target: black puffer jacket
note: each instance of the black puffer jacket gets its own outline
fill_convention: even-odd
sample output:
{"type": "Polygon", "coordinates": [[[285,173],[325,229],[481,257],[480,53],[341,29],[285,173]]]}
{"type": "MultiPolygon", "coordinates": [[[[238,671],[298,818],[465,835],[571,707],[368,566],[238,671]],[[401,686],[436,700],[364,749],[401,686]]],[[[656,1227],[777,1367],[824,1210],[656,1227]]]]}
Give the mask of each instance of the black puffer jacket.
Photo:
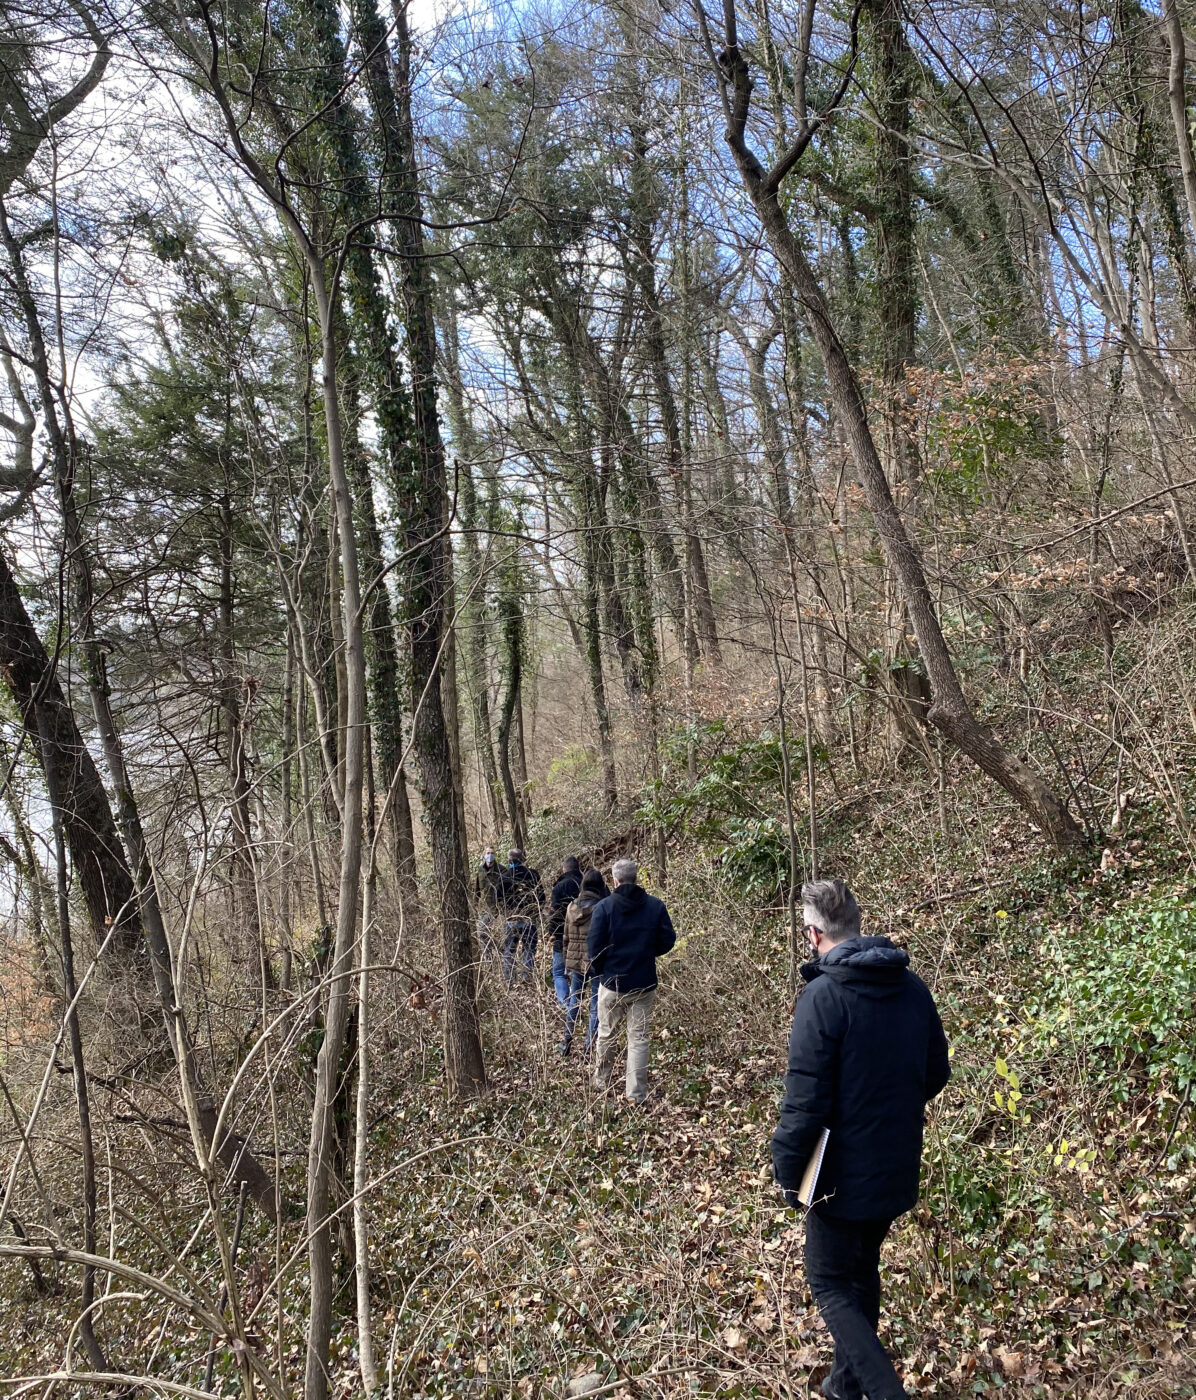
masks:
{"type": "Polygon", "coordinates": [[[844,941],[801,969],[808,983],[795,1009],[781,1119],[771,1141],[775,1178],[785,1190],[796,1190],[823,1127],[830,1129],[827,1153],[819,1179],[815,1209],[827,1216],[848,1219],[890,1219],[910,1210],[917,1201],[925,1104],[942,1090],[950,1076],[947,1043],[933,997],[923,982],[909,970],[908,955],[885,938],[858,937],[844,941]]]}

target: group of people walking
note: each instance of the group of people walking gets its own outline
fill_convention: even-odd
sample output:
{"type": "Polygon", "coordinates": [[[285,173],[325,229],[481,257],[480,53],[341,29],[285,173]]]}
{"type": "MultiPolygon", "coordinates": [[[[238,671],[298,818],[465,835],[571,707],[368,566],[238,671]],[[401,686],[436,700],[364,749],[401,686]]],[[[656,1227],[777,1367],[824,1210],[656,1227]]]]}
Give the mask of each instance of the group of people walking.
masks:
{"type": "MultiPolygon", "coordinates": [[[[881,1246],[896,1218],[913,1208],[918,1196],[925,1108],[950,1078],[948,1045],[932,994],[909,967],[909,956],[886,937],[862,937],[859,903],[842,880],[818,880],[802,887],[803,930],[812,958],[800,968],[805,987],[795,1003],[781,1118],[771,1140],[774,1179],[790,1205],[805,1214],[805,1260],[809,1285],[835,1344],[834,1363],[821,1388],[827,1400],[907,1400],[908,1393],[877,1334],[881,1297],[879,1265],[881,1246]]],[[[640,1105],[646,1097],[650,1023],[657,990],[656,959],[674,946],[675,934],[666,907],[640,886],[635,862],[620,859],[611,866],[612,890],[596,868],[581,872],[577,858],[568,857],[546,898],[539,875],[516,849],[503,869],[488,847],[477,879],[483,948],[491,962],[498,954],[508,986],[516,976],[516,954],[522,952],[521,976],[531,977],[541,917],[553,941],[553,982],[565,1016],[560,1052],[568,1056],[581,1006],[589,987],[588,1051],[595,1042],[594,1079],[599,1090],[609,1087],[619,1029],[627,1027],[626,1095],[640,1105]]]]}
{"type": "Polygon", "coordinates": [[[676,936],[665,904],[642,889],[634,860],[616,860],[611,867],[612,889],[596,866],[582,872],[577,857],[569,855],[547,894],[539,871],[527,864],[522,849],[512,849],[503,868],[493,848],[486,847],[476,881],[481,947],[487,962],[500,961],[505,985],[532,980],[541,923],[552,940],[552,983],[564,1017],[558,1053],[568,1058],[583,1005],[589,1007],[585,1051],[594,1051],[594,1084],[603,1091],[610,1086],[619,1032],[626,1025],[627,1049],[625,1089],[628,1100],[641,1105],[646,1099],[651,1017],[657,988],[656,959],[674,947],[676,936]]]}

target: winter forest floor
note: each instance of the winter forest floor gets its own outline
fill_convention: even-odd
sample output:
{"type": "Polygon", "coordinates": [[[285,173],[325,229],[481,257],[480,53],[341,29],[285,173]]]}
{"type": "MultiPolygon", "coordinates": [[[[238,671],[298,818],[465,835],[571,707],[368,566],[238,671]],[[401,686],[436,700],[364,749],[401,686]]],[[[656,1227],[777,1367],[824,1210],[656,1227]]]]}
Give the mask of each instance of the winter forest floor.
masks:
{"type": "MultiPolygon", "coordinates": [[[[789,1016],[787,927],[776,909],[747,909],[707,864],[677,860],[666,891],[681,940],[663,964],[652,1050],[650,1099],[644,1110],[594,1094],[578,1038],[570,1061],[555,1055],[559,1012],[545,978],[526,988],[486,987],[489,1094],[465,1109],[444,1101],[435,992],[397,989],[381,1022],[371,1150],[374,1317],[384,1393],[395,1396],[563,1396],[571,1379],[590,1373],[595,1395],[816,1396],[831,1350],[803,1281],[800,1224],[767,1183],[767,1143],[776,1112],[789,1016]]],[[[1186,865],[1163,820],[1143,807],[1103,862],[1066,870],[1046,860],[1030,835],[997,810],[949,842],[916,837],[894,790],[838,837],[837,864],[852,872],[871,927],[900,939],[938,996],[953,1049],[954,1079],[930,1119],[920,1209],[898,1225],[886,1248],[886,1334],[912,1390],[930,1396],[1196,1396],[1196,1344],[1193,1340],[1196,1114],[1176,1086],[1193,1057],[1196,921],[1184,901],[1186,865]]],[[[302,1372],[303,1275],[287,1261],[302,1235],[297,1217],[277,1237],[251,1214],[238,1260],[247,1311],[267,1292],[250,1330],[294,1381],[302,1372]],[[286,1274],[280,1319],[267,1284],[281,1264],[286,1274]]],[[[23,1376],[56,1366],[78,1299],[70,1272],[53,1274],[59,1295],[39,1298],[27,1271],[0,1265],[0,1290],[11,1302],[0,1324],[0,1374],[23,1376]]],[[[102,1333],[124,1364],[199,1386],[209,1339],[125,1296],[104,1307],[102,1333]]],[[[110,1246],[166,1276],[191,1233],[199,1203],[165,1191],[171,1157],[159,1144],[118,1186],[136,1197],[165,1192],[160,1238],[132,1232],[110,1246]]],[[[351,1269],[344,1264],[333,1352],[338,1396],[360,1394],[351,1269]]],[[[302,1200],[301,1114],[289,1123],[279,1081],[280,1140],[290,1196],[302,1200]]],[[[114,1113],[104,1125],[110,1150],[129,1149],[138,1134],[114,1113]]],[[[219,1354],[213,1388],[238,1394],[232,1355],[219,1354]]],[[[192,1241],[188,1269],[210,1268],[208,1245],[192,1241]]]]}

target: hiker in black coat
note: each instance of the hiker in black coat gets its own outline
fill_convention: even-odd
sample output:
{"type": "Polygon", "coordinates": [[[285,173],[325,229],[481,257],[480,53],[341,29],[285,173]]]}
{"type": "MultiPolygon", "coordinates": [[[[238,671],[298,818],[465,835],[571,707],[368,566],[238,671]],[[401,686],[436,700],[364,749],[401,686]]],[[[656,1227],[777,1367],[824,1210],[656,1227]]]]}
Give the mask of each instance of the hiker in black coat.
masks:
{"type": "Polygon", "coordinates": [[[513,982],[516,954],[522,944],[523,981],[529,981],[534,963],[543,893],[539,871],[525,864],[523,849],[515,848],[510,851],[508,866],[502,877],[502,898],[505,915],[505,928],[502,955],[504,976],[508,986],[513,982]]]}
{"type": "Polygon", "coordinates": [[[553,885],[548,908],[546,912],[547,930],[551,937],[553,956],[552,968],[555,992],[562,1007],[568,1007],[570,987],[566,971],[563,943],[566,913],[569,906],[578,896],[582,881],[579,862],[576,856],[569,856],[564,859],[560,876],[553,885]]]}
{"type": "Polygon", "coordinates": [[[824,1128],[830,1133],[806,1225],[806,1265],[812,1291],[835,1342],[835,1365],[822,1387],[829,1400],[897,1400],[907,1394],[876,1334],[879,1315],[879,1250],[893,1220],[917,1201],[925,1106],[949,1080],[948,1047],[932,994],[909,968],[909,956],[884,937],[860,937],[858,904],[842,880],[823,880],[802,887],[804,929],[817,958],[800,969],[808,984],[795,1007],[781,1120],[771,1141],[775,1176],[791,1204],[824,1128]]]}
{"type": "Polygon", "coordinates": [[[604,1091],[610,1083],[618,1028],[627,1021],[626,1097],[641,1105],[646,1097],[651,1016],[657,988],[656,959],[672,949],[677,939],[667,910],[662,900],[648,894],[638,883],[638,870],[634,861],[622,858],[611,866],[616,888],[611,895],[594,906],[586,945],[591,967],[599,981],[598,1011],[599,1017],[595,1075],[595,1086],[604,1091]]]}

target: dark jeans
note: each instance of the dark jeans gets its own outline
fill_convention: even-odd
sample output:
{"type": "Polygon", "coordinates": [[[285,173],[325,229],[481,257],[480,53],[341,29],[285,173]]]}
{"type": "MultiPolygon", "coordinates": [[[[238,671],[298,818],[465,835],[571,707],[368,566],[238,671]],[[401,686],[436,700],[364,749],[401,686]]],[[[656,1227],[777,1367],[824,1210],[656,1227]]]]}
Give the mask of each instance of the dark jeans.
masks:
{"type": "Polygon", "coordinates": [[[506,920],[502,956],[504,979],[509,986],[514,979],[514,968],[516,953],[522,945],[523,980],[528,980],[533,967],[538,939],[538,928],[533,920],[515,918],[506,920]]]}
{"type": "Polygon", "coordinates": [[[597,1035],[598,1017],[598,991],[599,985],[597,977],[589,977],[582,973],[569,973],[569,996],[566,1015],[566,1025],[563,1047],[567,1048],[571,1043],[582,1002],[583,990],[587,984],[590,989],[590,1007],[588,1033],[586,1039],[586,1050],[590,1050],[597,1035]]]}
{"type": "Polygon", "coordinates": [[[848,1400],[905,1400],[907,1393],[877,1335],[880,1309],[879,1248],[891,1227],[891,1219],[862,1221],[834,1219],[811,1209],[806,1215],[805,1256],[808,1280],[818,1308],[835,1343],[834,1365],[825,1385],[828,1392],[848,1400]]]}
{"type": "Polygon", "coordinates": [[[570,982],[568,975],[565,971],[565,956],[563,950],[553,948],[552,973],[555,992],[558,1001],[562,1008],[568,1008],[570,982]]]}

